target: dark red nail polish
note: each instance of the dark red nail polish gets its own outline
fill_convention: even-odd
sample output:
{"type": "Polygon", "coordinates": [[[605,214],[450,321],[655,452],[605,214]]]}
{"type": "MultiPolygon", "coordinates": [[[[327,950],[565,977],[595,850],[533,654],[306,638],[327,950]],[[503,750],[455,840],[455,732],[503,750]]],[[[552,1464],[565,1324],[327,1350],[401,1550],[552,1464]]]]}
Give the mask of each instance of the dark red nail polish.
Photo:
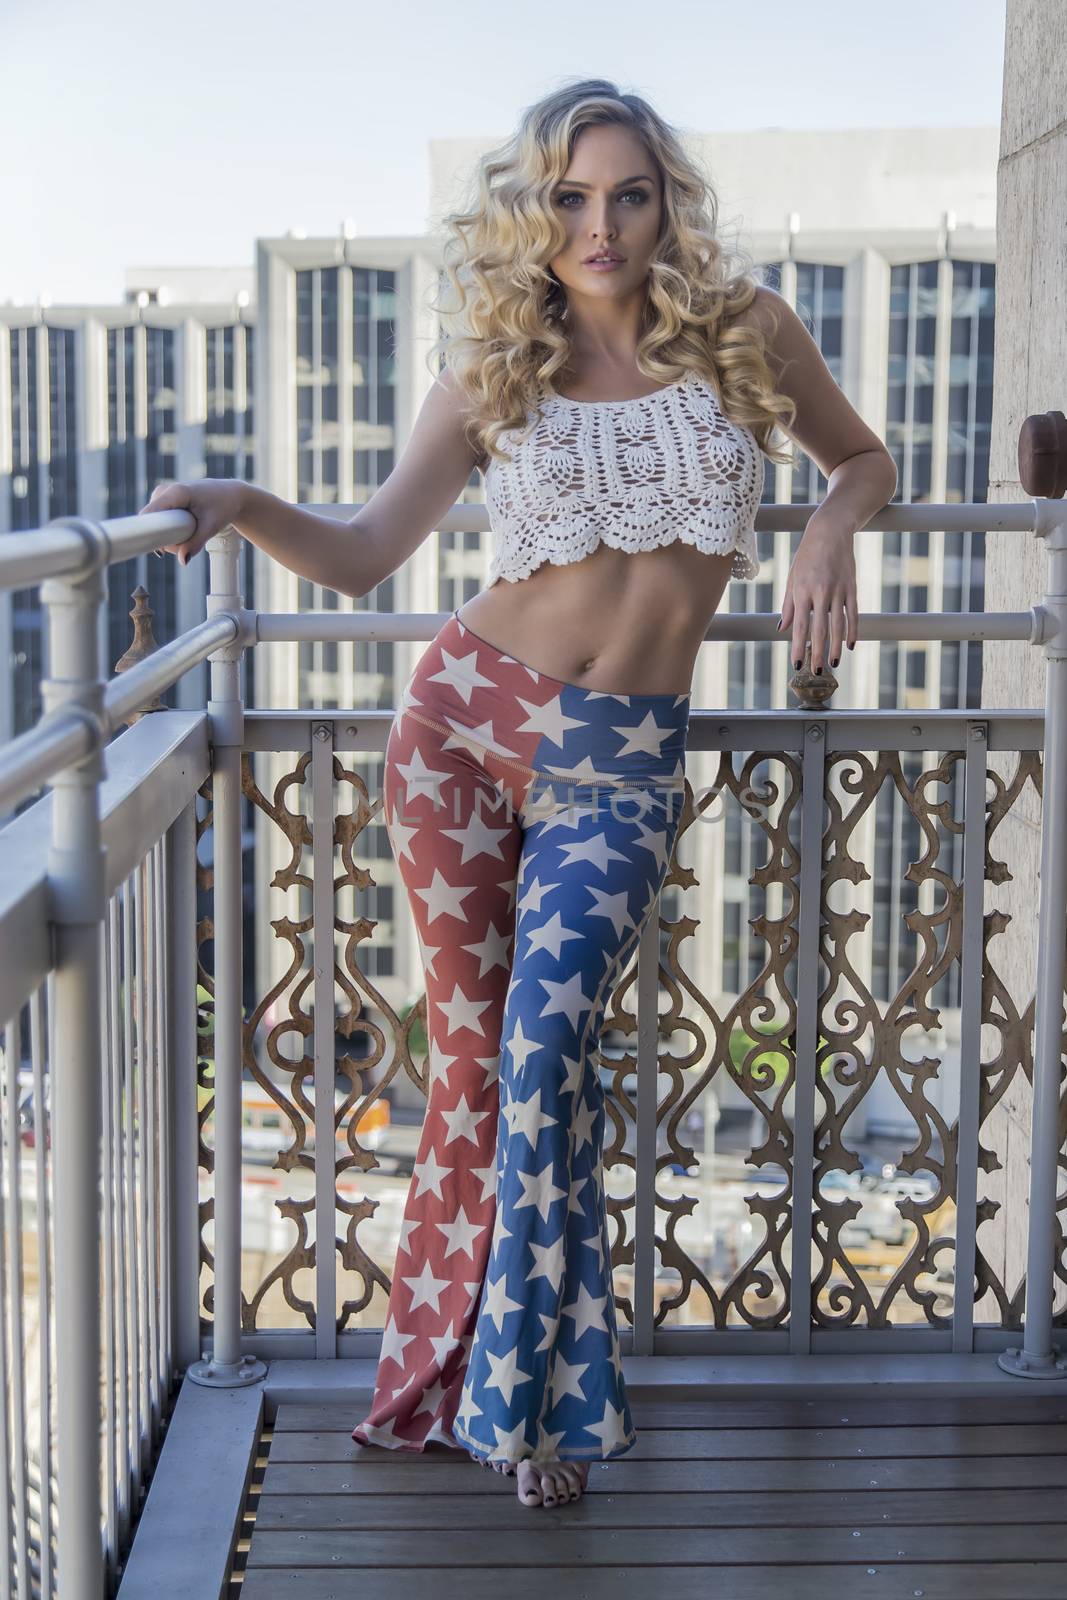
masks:
{"type": "Polygon", "coordinates": [[[839,664],[839,657],[834,657],[831,662],[831,667],[836,668],[839,664]]]}

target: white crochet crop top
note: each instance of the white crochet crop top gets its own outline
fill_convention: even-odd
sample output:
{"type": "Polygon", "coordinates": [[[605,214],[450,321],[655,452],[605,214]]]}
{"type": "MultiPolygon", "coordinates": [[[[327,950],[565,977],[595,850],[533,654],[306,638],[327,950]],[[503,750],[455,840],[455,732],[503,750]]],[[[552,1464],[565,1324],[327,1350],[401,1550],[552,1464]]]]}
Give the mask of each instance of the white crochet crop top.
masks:
{"type": "Polygon", "coordinates": [[[677,382],[644,397],[616,402],[582,402],[546,392],[535,425],[505,431],[498,443],[512,458],[510,463],[490,457],[483,476],[493,540],[488,585],[525,578],[545,561],[560,565],[582,559],[600,543],[634,553],[658,548],[677,540],[712,554],[733,553],[732,575],[749,580],[759,573],[753,520],[763,492],[763,455],[752,431],[726,419],[710,381],[691,369],[677,382]]]}

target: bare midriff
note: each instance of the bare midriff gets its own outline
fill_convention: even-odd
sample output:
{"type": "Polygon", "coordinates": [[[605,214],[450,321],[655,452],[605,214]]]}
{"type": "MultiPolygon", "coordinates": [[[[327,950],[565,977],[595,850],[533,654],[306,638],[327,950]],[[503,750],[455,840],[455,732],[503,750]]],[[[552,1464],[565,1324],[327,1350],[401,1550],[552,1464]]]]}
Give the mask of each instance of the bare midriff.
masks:
{"type": "Polygon", "coordinates": [[[601,544],[584,559],[558,566],[545,562],[526,578],[515,582],[500,579],[459,607],[458,618],[478,636],[532,668],[583,688],[621,693],[689,693],[698,651],[730,579],[732,555],[709,555],[678,541],[653,551],[630,553],[601,544]]]}

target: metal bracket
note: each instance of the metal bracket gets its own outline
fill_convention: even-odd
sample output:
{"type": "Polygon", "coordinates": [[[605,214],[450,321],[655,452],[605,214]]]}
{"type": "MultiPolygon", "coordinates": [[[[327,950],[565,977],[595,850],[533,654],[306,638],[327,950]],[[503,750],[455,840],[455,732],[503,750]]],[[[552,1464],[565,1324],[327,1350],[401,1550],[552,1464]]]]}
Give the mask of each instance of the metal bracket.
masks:
{"type": "Polygon", "coordinates": [[[206,1387],[229,1388],[248,1386],[264,1378],[267,1372],[267,1364],[249,1354],[243,1354],[237,1362],[231,1363],[213,1360],[209,1351],[203,1351],[201,1361],[190,1364],[184,1375],[192,1382],[206,1387]]]}
{"type": "Polygon", "coordinates": [[[1067,1357],[1058,1346],[1054,1346],[1049,1354],[1031,1353],[1020,1347],[1008,1347],[998,1354],[997,1364],[1001,1369],[1017,1377],[1038,1379],[1067,1378],[1067,1357]]]}
{"type": "Polygon", "coordinates": [[[258,611],[238,606],[227,605],[230,596],[209,594],[206,598],[206,616],[210,621],[219,616],[227,616],[235,622],[236,632],[234,640],[209,654],[208,661],[217,662],[232,662],[240,659],[246,649],[258,643],[258,611]]]}

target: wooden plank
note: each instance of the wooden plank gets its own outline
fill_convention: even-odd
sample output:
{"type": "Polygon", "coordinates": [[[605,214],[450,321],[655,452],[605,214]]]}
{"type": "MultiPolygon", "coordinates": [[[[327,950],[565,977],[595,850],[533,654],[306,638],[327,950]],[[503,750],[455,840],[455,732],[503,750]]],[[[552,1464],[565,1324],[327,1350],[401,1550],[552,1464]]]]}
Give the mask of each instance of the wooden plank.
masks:
{"type": "MultiPolygon", "coordinates": [[[[888,1565],[869,1564],[800,1566],[784,1569],[780,1566],[659,1567],[655,1581],[657,1590],[676,1600],[707,1600],[710,1594],[741,1600],[826,1600],[827,1595],[858,1594],[878,1600],[911,1600],[917,1593],[929,1600],[1062,1600],[1067,1593],[1067,1563],[947,1563],[935,1565],[902,1562],[888,1565]]],[[[558,1600],[613,1600],[634,1593],[634,1570],[621,1566],[587,1569],[579,1575],[566,1566],[544,1566],[524,1571],[509,1564],[505,1580],[498,1569],[470,1566],[442,1571],[434,1567],[423,1589],[436,1600],[502,1600],[542,1600],[549,1592],[558,1600]]],[[[348,1572],[335,1568],[331,1571],[258,1568],[245,1573],[241,1600],[350,1600],[354,1594],[379,1600],[410,1600],[414,1569],[380,1568],[348,1572]]]]}
{"type": "MultiPolygon", "coordinates": [[[[984,1454],[1034,1456],[1067,1454],[1067,1426],[1040,1424],[974,1425],[967,1427],[952,1426],[859,1428],[843,1427],[776,1429],[645,1429],[625,1458],[629,1460],[753,1460],[758,1458],[811,1462],[832,1458],[907,1458],[980,1456],[984,1454]]],[[[284,1432],[273,1435],[270,1451],[272,1461],[319,1463],[386,1457],[394,1464],[409,1465],[415,1459],[447,1466],[460,1452],[449,1447],[434,1455],[362,1445],[345,1433],[306,1433],[284,1432]]]]}
{"type": "MultiPolygon", "coordinates": [[[[632,1388],[628,1391],[635,1427],[806,1427],[847,1423],[859,1426],[907,1426],[997,1424],[1002,1423],[1067,1423],[1067,1397],[1021,1393],[978,1398],[954,1395],[931,1395],[928,1399],[878,1397],[851,1399],[824,1397],[809,1401],[786,1396],[768,1400],[699,1398],[692,1401],[660,1401],[632,1388]]],[[[348,1432],[366,1415],[358,1406],[303,1402],[279,1405],[273,1425],[275,1432],[348,1432]]]]}
{"type": "Polygon", "coordinates": [[[183,1383],[167,1428],[166,1443],[153,1472],[146,1501],[136,1526],[133,1542],[120,1584],[123,1600],[188,1600],[192,1596],[224,1595],[235,1536],[247,1499],[247,1489],[254,1470],[261,1432],[263,1401],[261,1384],[221,1391],[187,1381],[183,1383]],[[195,1517],[196,1539],[190,1539],[190,1517],[195,1517]]]}
{"type": "MultiPolygon", "coordinates": [[[[577,1570],[620,1564],[655,1569],[664,1556],[665,1536],[663,1528],[602,1530],[572,1525],[566,1507],[540,1508],[540,1518],[528,1518],[527,1532],[479,1530],[475,1552],[467,1529],[412,1530],[400,1539],[390,1530],[317,1531],[313,1538],[298,1532],[255,1531],[246,1567],[338,1567],[355,1571],[382,1565],[411,1568],[468,1566],[476,1553],[477,1564],[509,1571],[516,1567],[565,1564],[577,1570]]],[[[682,1528],[670,1530],[670,1554],[674,1564],[695,1566],[779,1564],[787,1570],[806,1564],[913,1562],[1053,1560],[1067,1564],[1067,1526],[1046,1523],[991,1527],[913,1526],[816,1527],[682,1528]]]]}
{"type": "MultiPolygon", "coordinates": [[[[650,1494],[687,1492],[793,1490],[818,1484],[827,1489],[934,1490],[1067,1488],[1067,1456],[837,1459],[821,1463],[817,1474],[808,1467],[801,1475],[791,1461],[634,1461],[630,1455],[608,1463],[594,1462],[590,1467],[587,1493],[629,1492],[650,1494]]],[[[465,1458],[451,1471],[424,1456],[378,1451],[375,1458],[336,1464],[276,1463],[268,1458],[262,1492],[280,1494],[351,1494],[355,1492],[407,1495],[472,1493],[472,1477],[481,1493],[515,1494],[514,1480],[465,1458]]]]}
{"type": "MultiPolygon", "coordinates": [[[[717,1493],[682,1493],[668,1498],[642,1493],[586,1493],[579,1501],[557,1509],[591,1528],[662,1528],[745,1526],[858,1526],[874,1524],[996,1524],[1063,1522],[1065,1497],[1061,1489],[943,1491],[934,1496],[927,1491],[902,1490],[885,1493],[866,1489],[847,1491],[795,1489],[774,1497],[724,1491],[717,1493]]],[[[476,1481],[461,1506],[451,1493],[398,1497],[394,1494],[310,1495],[260,1494],[256,1511],[255,1531],[282,1531],[393,1529],[398,1536],[418,1528],[529,1529],[529,1508],[519,1504],[513,1492],[482,1494],[476,1481]]]]}

